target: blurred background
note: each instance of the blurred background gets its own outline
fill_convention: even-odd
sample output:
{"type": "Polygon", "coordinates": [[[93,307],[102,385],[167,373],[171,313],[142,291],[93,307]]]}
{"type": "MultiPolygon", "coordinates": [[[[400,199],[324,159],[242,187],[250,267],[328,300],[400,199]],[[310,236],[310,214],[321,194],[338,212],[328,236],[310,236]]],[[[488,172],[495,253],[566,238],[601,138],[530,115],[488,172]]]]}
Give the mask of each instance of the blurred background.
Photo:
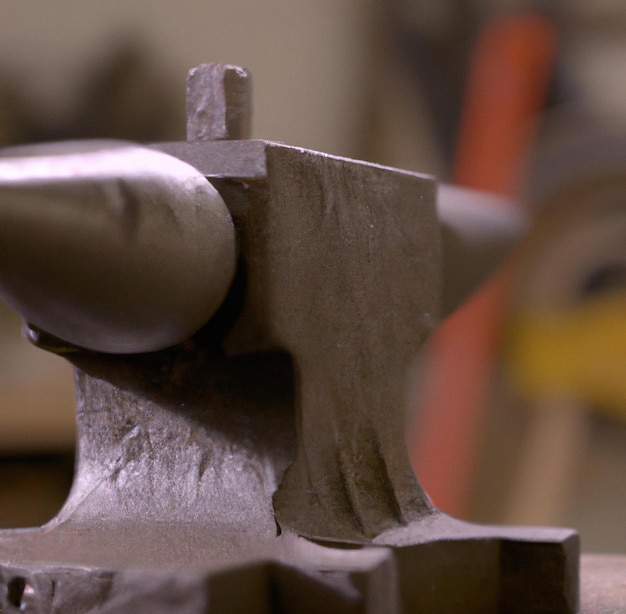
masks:
{"type": "MultiPolygon", "coordinates": [[[[444,181],[512,197],[533,220],[530,236],[508,264],[464,310],[448,319],[418,360],[411,388],[409,449],[420,480],[438,506],[455,516],[482,522],[571,525],[580,530],[585,551],[626,552],[626,120],[626,4],[621,0],[566,0],[547,2],[480,0],[246,0],[110,1],[58,0],[52,3],[3,0],[0,9],[0,146],[59,139],[108,137],[144,141],[185,140],[185,81],[188,68],[211,60],[242,65],[253,74],[254,105],[253,136],[433,174],[444,181]]],[[[19,318],[0,304],[0,527],[36,526],[54,517],[71,484],[75,441],[72,372],[63,360],[31,347],[21,339],[19,318]]]]}

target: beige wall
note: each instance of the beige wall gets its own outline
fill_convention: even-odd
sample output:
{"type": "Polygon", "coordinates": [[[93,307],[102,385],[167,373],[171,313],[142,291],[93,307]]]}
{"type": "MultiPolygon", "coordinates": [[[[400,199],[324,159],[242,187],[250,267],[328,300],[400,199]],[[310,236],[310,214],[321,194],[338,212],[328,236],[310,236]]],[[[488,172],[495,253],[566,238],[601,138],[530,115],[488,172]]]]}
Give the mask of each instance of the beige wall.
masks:
{"type": "Polygon", "coordinates": [[[153,0],[53,0],[3,0],[0,4],[0,69],[10,69],[57,116],[67,112],[72,90],[93,62],[121,37],[135,36],[145,40],[163,71],[179,82],[180,100],[184,106],[185,71],[191,66],[208,61],[219,61],[243,65],[253,71],[255,92],[255,135],[340,154],[348,155],[358,119],[353,109],[359,104],[366,63],[362,62],[368,51],[369,0],[183,0],[158,2],[153,0]]]}

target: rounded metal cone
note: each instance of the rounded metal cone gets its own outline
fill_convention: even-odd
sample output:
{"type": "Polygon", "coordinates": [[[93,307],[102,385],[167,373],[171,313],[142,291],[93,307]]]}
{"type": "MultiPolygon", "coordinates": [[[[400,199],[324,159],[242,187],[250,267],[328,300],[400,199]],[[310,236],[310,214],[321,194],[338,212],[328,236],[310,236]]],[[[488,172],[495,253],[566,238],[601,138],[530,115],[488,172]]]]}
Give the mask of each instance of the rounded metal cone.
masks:
{"type": "Polygon", "coordinates": [[[233,223],[220,195],[200,173],[186,163],[160,152],[125,142],[98,141],[61,143],[13,148],[0,151],[0,297],[21,314],[25,321],[65,341],[92,350],[115,353],[132,353],[158,350],[185,340],[206,323],[222,302],[235,272],[236,244],[233,223]]]}

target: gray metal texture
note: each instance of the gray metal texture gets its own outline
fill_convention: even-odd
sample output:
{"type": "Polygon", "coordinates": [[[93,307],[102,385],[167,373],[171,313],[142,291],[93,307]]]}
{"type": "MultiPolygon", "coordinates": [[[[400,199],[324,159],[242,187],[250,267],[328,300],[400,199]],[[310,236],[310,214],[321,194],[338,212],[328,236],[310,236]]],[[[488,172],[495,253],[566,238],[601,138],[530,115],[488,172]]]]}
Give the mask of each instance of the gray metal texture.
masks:
{"type": "MultiPolygon", "coordinates": [[[[59,515],[44,527],[0,532],[0,607],[3,612],[194,612],[305,613],[309,612],[408,613],[576,612],[578,608],[578,537],[573,530],[477,526],[452,519],[433,507],[413,474],[404,445],[404,379],[410,361],[437,322],[442,280],[442,255],[433,178],[263,141],[244,140],[162,145],[154,148],[188,162],[217,189],[234,222],[239,250],[237,273],[220,308],[194,336],[182,335],[172,347],[149,353],[123,354],[78,347],[40,331],[31,341],[64,355],[76,366],[78,437],[77,471],[72,493],[59,515]]],[[[178,243],[184,254],[194,234],[171,240],[168,256],[178,263],[178,243]]],[[[212,288],[221,272],[210,271],[201,279],[212,288]]],[[[45,313],[38,326],[48,333],[45,313]]]]}

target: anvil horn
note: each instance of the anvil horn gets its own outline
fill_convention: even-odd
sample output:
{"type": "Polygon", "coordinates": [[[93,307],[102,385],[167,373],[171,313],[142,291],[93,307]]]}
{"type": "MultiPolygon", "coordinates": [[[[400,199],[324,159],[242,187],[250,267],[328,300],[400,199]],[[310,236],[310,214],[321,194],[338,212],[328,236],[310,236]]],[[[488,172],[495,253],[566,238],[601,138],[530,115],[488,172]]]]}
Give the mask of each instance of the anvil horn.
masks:
{"type": "Polygon", "coordinates": [[[72,344],[92,350],[114,353],[132,353],[158,350],[187,339],[210,319],[224,298],[234,274],[236,258],[235,230],[223,200],[205,177],[188,164],[161,152],[123,142],[98,141],[17,147],[0,151],[0,296],[31,325],[72,344]]]}
{"type": "Polygon", "coordinates": [[[530,217],[523,208],[503,197],[480,191],[440,184],[438,188],[437,211],[442,241],[443,273],[441,313],[445,318],[468,299],[524,238],[530,228],[530,217]]]}

